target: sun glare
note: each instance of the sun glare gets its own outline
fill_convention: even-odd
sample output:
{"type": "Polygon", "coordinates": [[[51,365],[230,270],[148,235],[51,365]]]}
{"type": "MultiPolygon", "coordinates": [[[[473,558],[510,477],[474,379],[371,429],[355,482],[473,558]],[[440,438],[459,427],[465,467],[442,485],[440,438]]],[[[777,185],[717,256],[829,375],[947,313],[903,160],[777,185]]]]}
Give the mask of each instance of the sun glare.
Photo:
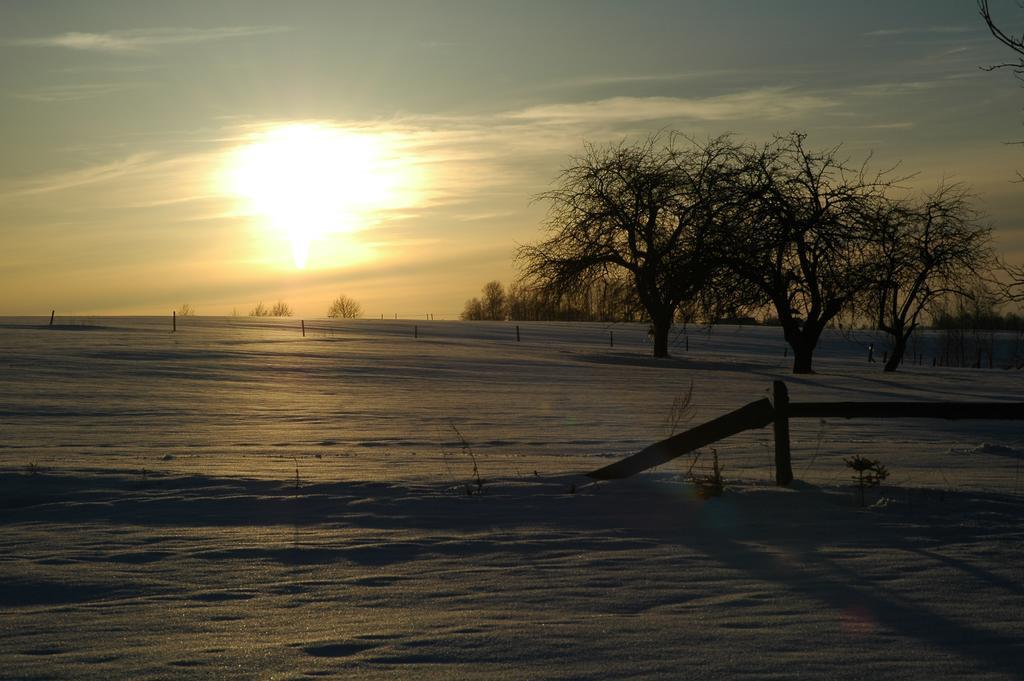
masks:
{"type": "Polygon", "coordinates": [[[244,200],[244,213],[261,217],[272,231],[290,242],[295,267],[304,268],[309,260],[311,249],[316,242],[329,236],[360,231],[375,222],[382,211],[399,207],[407,202],[401,194],[407,190],[408,161],[390,147],[387,135],[348,130],[320,123],[297,123],[269,127],[253,135],[248,142],[234,151],[228,164],[227,179],[229,191],[244,200]]]}

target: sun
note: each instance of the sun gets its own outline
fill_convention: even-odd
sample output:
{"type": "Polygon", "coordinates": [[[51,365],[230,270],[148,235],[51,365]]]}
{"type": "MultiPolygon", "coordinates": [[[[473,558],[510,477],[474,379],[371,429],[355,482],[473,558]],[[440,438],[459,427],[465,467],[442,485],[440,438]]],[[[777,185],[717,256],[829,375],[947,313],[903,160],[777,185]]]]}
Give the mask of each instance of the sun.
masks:
{"type": "Polygon", "coordinates": [[[389,147],[387,138],[383,135],[350,130],[322,123],[293,123],[270,126],[253,134],[231,154],[226,173],[229,192],[244,200],[246,214],[261,217],[270,229],[290,242],[295,268],[305,268],[313,245],[329,235],[355,232],[369,225],[379,212],[402,202],[399,196],[403,173],[403,162],[389,147]]]}

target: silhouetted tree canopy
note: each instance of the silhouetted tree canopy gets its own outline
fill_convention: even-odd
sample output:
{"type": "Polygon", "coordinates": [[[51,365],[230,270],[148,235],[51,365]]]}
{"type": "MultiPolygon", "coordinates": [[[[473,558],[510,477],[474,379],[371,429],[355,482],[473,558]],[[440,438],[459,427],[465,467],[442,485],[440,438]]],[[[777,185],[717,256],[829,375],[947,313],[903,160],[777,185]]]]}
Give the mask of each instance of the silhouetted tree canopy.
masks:
{"type": "Polygon", "coordinates": [[[981,224],[981,218],[967,189],[960,184],[940,184],[936,190],[916,200],[878,200],[873,223],[872,244],[878,264],[878,276],[866,299],[866,312],[874,318],[878,328],[893,337],[893,346],[884,371],[895,371],[902,361],[911,335],[923,320],[924,313],[951,295],[971,297],[995,262],[991,241],[991,230],[981,224]]]}
{"type": "Polygon", "coordinates": [[[596,279],[627,277],[653,325],[655,357],[668,357],[668,334],[680,303],[696,298],[708,282],[715,265],[707,250],[708,234],[724,186],[729,182],[733,144],[724,136],[701,145],[674,134],[658,134],[636,144],[622,143],[606,147],[587,146],[582,156],[572,158],[557,180],[555,188],[536,197],[549,205],[547,239],[538,244],[520,247],[517,257],[528,283],[557,297],[587,290],[596,279]]]}
{"type": "Polygon", "coordinates": [[[739,151],[741,171],[735,175],[730,210],[719,224],[715,249],[735,275],[752,286],[760,299],[773,307],[794,355],[793,373],[811,373],[813,353],[822,332],[837,315],[871,287],[877,275],[871,244],[873,210],[891,184],[884,174],[868,175],[864,166],[852,167],[838,155],[838,146],[814,152],[805,146],[806,134],[789,133],[759,147],[749,146],[739,151]]]}
{"type": "Polygon", "coordinates": [[[360,317],[362,313],[361,305],[355,300],[347,295],[341,294],[331,303],[327,312],[327,317],[332,318],[352,319],[360,317]]]}

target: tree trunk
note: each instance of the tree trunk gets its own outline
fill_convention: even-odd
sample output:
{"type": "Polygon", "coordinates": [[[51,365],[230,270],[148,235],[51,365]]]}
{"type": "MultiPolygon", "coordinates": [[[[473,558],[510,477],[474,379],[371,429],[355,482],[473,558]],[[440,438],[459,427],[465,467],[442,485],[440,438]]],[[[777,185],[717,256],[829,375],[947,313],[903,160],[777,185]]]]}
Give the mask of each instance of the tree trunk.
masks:
{"type": "Polygon", "coordinates": [[[798,343],[792,346],[794,351],[793,374],[808,374],[813,373],[812,365],[813,353],[813,346],[810,346],[805,343],[798,343]]]}
{"type": "Polygon", "coordinates": [[[816,345],[818,334],[808,327],[801,328],[795,324],[784,330],[785,339],[793,350],[793,374],[800,374],[813,373],[812,364],[813,352],[816,345]]]}
{"type": "Polygon", "coordinates": [[[895,372],[901,363],[905,353],[908,339],[906,334],[898,333],[894,337],[894,345],[891,356],[888,359],[883,370],[885,372],[895,372]]]}
{"type": "Polygon", "coordinates": [[[654,357],[661,358],[666,358],[670,356],[668,350],[668,338],[671,327],[671,317],[667,318],[654,318],[652,322],[654,334],[654,357]]]}

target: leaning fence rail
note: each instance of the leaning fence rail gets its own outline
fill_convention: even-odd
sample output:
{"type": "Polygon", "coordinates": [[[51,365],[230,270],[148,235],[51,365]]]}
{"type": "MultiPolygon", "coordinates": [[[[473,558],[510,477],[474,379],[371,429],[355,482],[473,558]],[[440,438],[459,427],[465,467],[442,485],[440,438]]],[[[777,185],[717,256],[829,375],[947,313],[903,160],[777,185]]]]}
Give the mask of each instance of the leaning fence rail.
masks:
{"type": "Polygon", "coordinates": [[[599,480],[622,479],[672,460],[682,455],[744,431],[773,426],[775,447],[776,484],[787,486],[793,479],[789,432],[789,418],[923,418],[953,420],[973,419],[1024,420],[1024,402],[790,402],[787,387],[783,381],[774,381],[772,399],[761,399],[698,426],[655,443],[628,457],[588,473],[589,477],[599,480]]]}

